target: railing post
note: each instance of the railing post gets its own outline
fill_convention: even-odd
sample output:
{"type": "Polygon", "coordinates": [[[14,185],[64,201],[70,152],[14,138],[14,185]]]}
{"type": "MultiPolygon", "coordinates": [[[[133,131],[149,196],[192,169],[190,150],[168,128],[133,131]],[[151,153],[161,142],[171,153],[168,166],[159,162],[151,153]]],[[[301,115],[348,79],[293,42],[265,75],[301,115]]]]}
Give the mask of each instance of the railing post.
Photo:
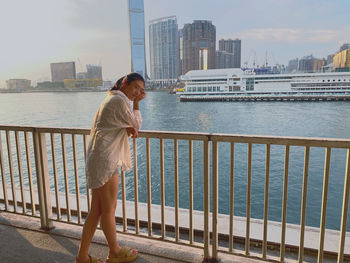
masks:
{"type": "Polygon", "coordinates": [[[347,151],[347,158],[346,163],[345,178],[344,183],[343,200],[342,205],[343,205],[342,209],[341,226],[340,231],[339,246],[337,263],[339,263],[343,262],[344,258],[345,239],[346,235],[347,216],[348,212],[348,207],[350,191],[350,148],[348,148],[347,151]]]}
{"type": "Polygon", "coordinates": [[[212,142],[212,193],[213,197],[212,204],[212,257],[214,261],[217,260],[218,240],[217,220],[218,214],[218,143],[215,139],[212,142]]]}
{"type": "Polygon", "coordinates": [[[203,166],[204,179],[203,177],[204,183],[204,231],[203,235],[204,243],[204,258],[203,262],[207,262],[209,259],[209,247],[210,243],[209,226],[209,219],[210,203],[209,188],[210,190],[209,181],[209,141],[204,139],[203,144],[203,150],[204,154],[203,158],[204,158],[203,162],[204,168],[203,166]]]}
{"type": "Polygon", "coordinates": [[[6,178],[5,176],[4,159],[2,149],[2,144],[1,135],[1,131],[0,133],[0,168],[1,176],[2,180],[3,192],[5,207],[5,211],[9,210],[8,209],[8,205],[7,188],[6,178]]]}
{"type": "Polygon", "coordinates": [[[39,204],[41,224],[41,228],[47,230],[53,228],[52,215],[52,208],[50,190],[47,155],[45,134],[34,130],[33,135],[34,153],[36,169],[37,180],[38,192],[39,204]]]}

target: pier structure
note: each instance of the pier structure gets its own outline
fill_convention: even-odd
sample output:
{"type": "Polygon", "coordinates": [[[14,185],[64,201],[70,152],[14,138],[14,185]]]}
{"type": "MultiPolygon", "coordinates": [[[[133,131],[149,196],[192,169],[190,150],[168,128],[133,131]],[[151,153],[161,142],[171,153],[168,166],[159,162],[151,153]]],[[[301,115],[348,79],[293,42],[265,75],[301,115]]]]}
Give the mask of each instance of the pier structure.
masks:
{"type": "Polygon", "coordinates": [[[291,95],[286,95],[282,94],[272,95],[261,94],[255,95],[183,95],[179,96],[180,101],[185,102],[201,102],[199,101],[206,102],[204,101],[211,102],[234,102],[251,101],[249,102],[256,101],[270,101],[274,102],[289,101],[295,101],[299,102],[306,101],[304,102],[317,101],[350,101],[350,93],[348,94],[313,94],[291,95]]]}

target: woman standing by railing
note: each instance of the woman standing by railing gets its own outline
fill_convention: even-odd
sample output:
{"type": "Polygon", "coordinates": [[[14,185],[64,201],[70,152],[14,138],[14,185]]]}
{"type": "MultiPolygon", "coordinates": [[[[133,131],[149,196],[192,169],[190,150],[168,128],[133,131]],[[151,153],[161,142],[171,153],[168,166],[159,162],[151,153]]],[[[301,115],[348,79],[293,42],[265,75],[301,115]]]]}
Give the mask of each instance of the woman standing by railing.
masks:
{"type": "Polygon", "coordinates": [[[136,73],[131,73],[126,76],[118,80],[108,93],[107,97],[101,105],[96,114],[92,125],[88,150],[86,160],[86,173],[88,186],[92,189],[92,196],[91,209],[86,219],[83,229],[82,237],[77,258],[75,263],[88,262],[104,262],[88,255],[88,250],[99,221],[101,218],[101,226],[107,240],[109,247],[109,254],[107,260],[108,263],[125,262],[131,262],[137,258],[138,251],[125,247],[119,247],[116,237],[115,213],[119,184],[119,170],[127,171],[132,167],[128,136],[137,137],[142,123],[142,118],[139,109],[139,101],[145,98],[144,86],[145,82],[142,76],[136,73]],[[134,104],[131,108],[131,100],[134,104]]]}

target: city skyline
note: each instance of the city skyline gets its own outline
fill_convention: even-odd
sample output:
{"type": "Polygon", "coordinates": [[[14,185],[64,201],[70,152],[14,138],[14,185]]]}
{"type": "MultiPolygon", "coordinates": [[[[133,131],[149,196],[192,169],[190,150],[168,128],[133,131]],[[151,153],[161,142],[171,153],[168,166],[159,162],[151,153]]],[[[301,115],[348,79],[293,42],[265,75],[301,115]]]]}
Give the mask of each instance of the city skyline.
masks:
{"type": "MultiPolygon", "coordinates": [[[[5,36],[0,45],[1,60],[0,65],[0,88],[5,88],[5,81],[12,78],[30,79],[33,83],[50,79],[50,63],[80,60],[82,64],[102,64],[104,79],[114,80],[131,70],[129,39],[127,1],[67,1],[43,1],[27,2],[23,0],[15,0],[4,3],[4,15],[0,18],[1,30],[5,36]]],[[[289,60],[312,54],[315,58],[322,58],[337,51],[343,43],[350,42],[350,26],[346,23],[350,7],[350,3],[344,0],[331,1],[319,0],[304,1],[286,0],[282,1],[272,0],[261,1],[253,0],[243,2],[225,0],[215,1],[176,1],[144,0],[147,70],[150,71],[148,28],[150,20],[176,15],[180,30],[187,23],[191,23],[195,20],[210,20],[216,28],[216,46],[220,39],[242,39],[242,53],[241,66],[246,62],[252,67],[254,56],[257,65],[263,65],[267,54],[269,65],[280,64],[288,65],[289,60]]]]}

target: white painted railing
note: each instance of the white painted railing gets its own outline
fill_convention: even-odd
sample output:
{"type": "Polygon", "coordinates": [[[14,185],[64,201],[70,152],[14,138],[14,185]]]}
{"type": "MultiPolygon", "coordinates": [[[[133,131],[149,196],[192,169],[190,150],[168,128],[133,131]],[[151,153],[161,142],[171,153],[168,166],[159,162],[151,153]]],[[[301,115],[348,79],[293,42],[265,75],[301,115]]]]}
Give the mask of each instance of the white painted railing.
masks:
{"type": "MultiPolygon", "coordinates": [[[[203,247],[205,258],[218,258],[218,252],[241,254],[233,245],[239,234],[235,232],[235,224],[245,221],[244,249],[243,255],[257,257],[263,259],[274,259],[284,263],[287,245],[289,250],[298,250],[298,261],[303,263],[304,251],[316,252],[313,248],[305,247],[305,231],[310,228],[305,225],[310,147],[323,147],[325,151],[322,203],[317,252],[318,262],[323,262],[324,256],[333,255],[331,251],[325,250],[325,235],[329,232],[336,233],[339,243],[337,251],[333,251],[337,258],[337,262],[343,262],[345,258],[350,259],[349,251],[345,245],[346,240],[350,241],[350,233],[346,231],[347,223],[350,181],[350,139],[327,139],[238,135],[149,131],[141,131],[138,136],[145,141],[146,163],[147,204],[139,202],[139,193],[138,154],[137,139],[132,139],[133,159],[134,164],[133,173],[134,201],[126,201],[126,182],[125,173],[121,172],[121,195],[122,213],[120,219],[123,227],[122,231],[145,237],[140,228],[147,229],[146,237],[168,240],[178,243],[186,243],[192,246],[203,247]],[[299,244],[286,243],[286,231],[291,230],[286,222],[290,148],[295,146],[304,148],[304,161],[300,221],[299,230],[299,244]],[[333,148],[342,148],[347,150],[341,217],[340,231],[327,231],[326,220],[331,152],[333,148]],[[269,181],[271,156],[270,145],[279,145],[284,147],[284,169],[282,211],[282,218],[279,224],[280,238],[279,242],[268,240],[269,227],[274,226],[268,219],[269,197],[269,181]],[[252,182],[252,165],[253,145],[265,145],[266,149],[264,204],[264,216],[259,222],[251,216],[252,182]],[[237,144],[247,144],[246,215],[244,219],[234,216],[235,148],[237,144]],[[221,143],[230,145],[230,151],[226,153],[230,160],[230,202],[229,217],[218,213],[219,188],[218,183],[219,147],[221,143]],[[179,208],[179,141],[186,142],[188,149],[188,201],[189,209],[179,208]],[[165,181],[164,140],[173,144],[174,208],[165,206],[165,181]],[[159,140],[160,205],[152,204],[151,140],[159,140]],[[193,176],[203,176],[203,212],[194,210],[193,195],[194,183],[193,176]],[[194,157],[202,159],[202,175],[194,174],[194,157]],[[277,246],[280,251],[278,260],[268,253],[268,248],[277,246]],[[220,236],[228,236],[228,244],[226,248],[220,247],[218,241],[220,236]],[[221,230],[218,220],[224,219],[229,229],[221,230]],[[261,253],[252,252],[252,243],[261,247],[261,253]],[[197,154],[198,146],[194,152],[193,143],[201,144],[201,154],[197,154]],[[255,232],[260,221],[263,225],[261,234],[255,232]],[[166,234],[171,229],[173,238],[166,234]],[[194,241],[199,234],[201,241],[194,241]],[[212,180],[212,189],[210,189],[210,180],[212,180]],[[155,218],[158,213],[160,209],[159,218],[155,218]],[[251,229],[253,225],[254,230],[253,236],[251,229]],[[180,234],[186,235],[182,239],[180,234]],[[209,208],[212,201],[212,210],[209,208]]],[[[0,200],[2,204],[1,209],[5,211],[40,217],[42,228],[50,229],[55,221],[82,225],[85,217],[90,208],[90,192],[86,187],[85,176],[78,171],[83,169],[89,131],[88,129],[0,126],[0,161],[1,183],[0,200]],[[58,177],[58,168],[64,179],[58,177]],[[60,156],[55,154],[59,148],[60,156]],[[86,194],[80,194],[83,188],[86,194]],[[58,165],[58,157],[62,165],[58,165]],[[75,189],[69,189],[73,184],[75,189]],[[68,135],[72,140],[67,140],[68,135]],[[71,162],[67,161],[71,157],[71,162]]]]}

